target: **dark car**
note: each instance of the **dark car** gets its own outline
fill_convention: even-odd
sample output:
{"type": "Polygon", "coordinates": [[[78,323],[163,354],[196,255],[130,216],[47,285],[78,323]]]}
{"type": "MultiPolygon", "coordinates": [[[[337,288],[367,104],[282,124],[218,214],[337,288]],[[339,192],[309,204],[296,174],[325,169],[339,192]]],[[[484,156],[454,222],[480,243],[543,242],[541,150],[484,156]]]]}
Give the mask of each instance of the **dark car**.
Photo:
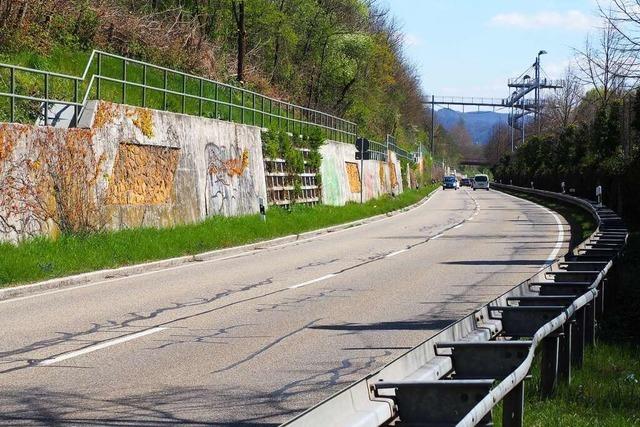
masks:
{"type": "Polygon", "coordinates": [[[470,187],[472,186],[472,180],[469,178],[463,178],[461,181],[461,186],[465,186],[470,187]]]}
{"type": "Polygon", "coordinates": [[[449,189],[453,189],[457,190],[459,186],[457,179],[455,176],[445,176],[443,179],[442,186],[443,190],[449,189]]]}

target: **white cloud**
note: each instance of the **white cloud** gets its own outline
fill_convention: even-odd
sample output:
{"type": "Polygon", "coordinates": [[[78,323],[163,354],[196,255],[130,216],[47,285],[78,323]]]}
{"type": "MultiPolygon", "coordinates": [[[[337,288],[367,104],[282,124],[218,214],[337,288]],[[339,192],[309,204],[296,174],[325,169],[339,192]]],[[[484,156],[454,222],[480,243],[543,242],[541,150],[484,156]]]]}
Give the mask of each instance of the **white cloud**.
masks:
{"type": "Polygon", "coordinates": [[[589,30],[600,22],[594,17],[588,15],[578,10],[570,10],[565,12],[549,11],[543,11],[532,14],[527,14],[515,12],[499,14],[492,17],[489,22],[490,26],[503,27],[507,27],[525,29],[533,29],[556,28],[578,31],[589,30]]]}
{"type": "Polygon", "coordinates": [[[423,41],[420,37],[413,34],[405,33],[403,36],[403,42],[406,48],[407,47],[414,47],[423,45],[423,41]]]}

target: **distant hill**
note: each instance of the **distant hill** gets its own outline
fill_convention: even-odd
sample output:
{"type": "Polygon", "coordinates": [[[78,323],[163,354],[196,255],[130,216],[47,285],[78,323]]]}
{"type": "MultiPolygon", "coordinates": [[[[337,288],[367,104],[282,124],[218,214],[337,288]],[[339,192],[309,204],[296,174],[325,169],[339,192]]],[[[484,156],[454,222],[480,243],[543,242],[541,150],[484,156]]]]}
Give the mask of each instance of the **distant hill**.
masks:
{"type": "Polygon", "coordinates": [[[446,108],[437,110],[436,114],[437,122],[447,130],[451,130],[462,120],[474,143],[484,145],[489,141],[492,129],[495,125],[500,123],[507,124],[508,113],[498,113],[489,111],[469,112],[464,113],[446,108]]]}

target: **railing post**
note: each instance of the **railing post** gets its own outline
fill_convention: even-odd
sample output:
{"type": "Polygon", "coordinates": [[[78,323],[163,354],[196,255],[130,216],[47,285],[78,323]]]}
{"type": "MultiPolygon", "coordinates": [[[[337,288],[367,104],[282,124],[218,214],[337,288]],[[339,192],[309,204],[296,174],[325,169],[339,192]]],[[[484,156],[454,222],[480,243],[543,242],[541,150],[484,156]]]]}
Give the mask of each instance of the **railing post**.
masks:
{"type": "Polygon", "coordinates": [[[165,68],[163,75],[163,111],[167,111],[167,99],[168,79],[168,74],[166,69],[165,68]]]}
{"type": "Polygon", "coordinates": [[[524,403],[524,381],[522,381],[512,389],[503,399],[503,427],[522,427],[523,423],[524,403]]]}
{"type": "Polygon", "coordinates": [[[558,361],[559,347],[559,337],[557,333],[553,333],[542,340],[541,380],[540,383],[540,393],[543,398],[550,397],[555,391],[557,384],[558,361]]]}
{"type": "Polygon", "coordinates": [[[73,95],[74,109],[74,113],[73,117],[72,124],[73,127],[77,127],[77,126],[79,119],[79,108],[78,104],[79,90],[79,83],[78,79],[74,79],[74,90],[73,95]]]}
{"type": "Polygon", "coordinates": [[[123,70],[122,68],[123,74],[122,94],[122,104],[126,104],[126,92],[127,66],[127,61],[123,59],[123,70]]]}
{"type": "Polygon", "coordinates": [[[233,108],[232,110],[233,104],[233,87],[230,87],[229,89],[230,93],[229,98],[229,116],[228,120],[230,121],[234,121],[232,119],[233,108]]]}
{"type": "Polygon", "coordinates": [[[49,97],[49,74],[44,74],[44,95],[45,99],[44,106],[44,125],[48,127],[48,111],[49,101],[48,103],[49,97]]]}
{"type": "Polygon", "coordinates": [[[146,99],[147,79],[147,68],[146,64],[143,64],[143,79],[142,98],[142,104],[143,108],[146,107],[146,99]]]}
{"type": "Polygon", "coordinates": [[[214,118],[218,119],[218,109],[219,91],[219,87],[218,83],[215,83],[215,93],[214,112],[214,118]]]}
{"type": "Polygon", "coordinates": [[[199,114],[200,118],[203,114],[203,80],[201,79],[199,79],[199,114]]]}
{"type": "Polygon", "coordinates": [[[286,104],[286,116],[287,120],[286,131],[289,132],[290,132],[290,119],[289,104],[286,104]]]}
{"type": "Polygon", "coordinates": [[[11,122],[15,122],[15,70],[14,68],[10,68],[10,92],[12,95],[10,99],[10,120],[11,122]]]}
{"type": "Polygon", "coordinates": [[[241,90],[241,118],[240,123],[242,124],[246,124],[244,123],[245,115],[245,91],[243,90],[241,90]]]}
{"type": "Polygon", "coordinates": [[[256,111],[255,100],[255,93],[252,93],[252,125],[255,126],[255,122],[256,114],[255,109],[256,111]]]}
{"type": "Polygon", "coordinates": [[[96,97],[99,101],[101,98],[101,79],[102,73],[101,75],[102,63],[102,55],[101,53],[97,53],[97,73],[98,77],[96,83],[96,97]]]}
{"type": "Polygon", "coordinates": [[[184,114],[186,109],[186,75],[184,74],[182,74],[182,103],[181,110],[182,114],[184,114]]]}

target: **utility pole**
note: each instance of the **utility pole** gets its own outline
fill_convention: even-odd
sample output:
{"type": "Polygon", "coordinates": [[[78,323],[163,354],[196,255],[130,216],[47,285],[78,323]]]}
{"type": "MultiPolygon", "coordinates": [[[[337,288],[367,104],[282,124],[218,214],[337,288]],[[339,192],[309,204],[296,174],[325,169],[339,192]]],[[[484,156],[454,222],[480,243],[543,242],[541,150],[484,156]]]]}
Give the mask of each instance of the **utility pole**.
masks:
{"type": "Polygon", "coordinates": [[[515,117],[514,113],[515,111],[513,105],[511,107],[511,121],[510,125],[511,135],[511,151],[513,154],[514,150],[514,146],[515,128],[515,122],[514,124],[515,117]]]}
{"type": "Polygon", "coordinates": [[[431,104],[431,142],[431,155],[433,156],[435,155],[434,148],[434,139],[435,129],[434,125],[435,121],[434,122],[435,106],[435,97],[436,96],[432,95],[431,104]]]}
{"type": "Polygon", "coordinates": [[[523,96],[522,99],[522,144],[524,144],[525,140],[525,127],[526,111],[525,106],[526,108],[525,101],[526,96],[523,96]]]}

